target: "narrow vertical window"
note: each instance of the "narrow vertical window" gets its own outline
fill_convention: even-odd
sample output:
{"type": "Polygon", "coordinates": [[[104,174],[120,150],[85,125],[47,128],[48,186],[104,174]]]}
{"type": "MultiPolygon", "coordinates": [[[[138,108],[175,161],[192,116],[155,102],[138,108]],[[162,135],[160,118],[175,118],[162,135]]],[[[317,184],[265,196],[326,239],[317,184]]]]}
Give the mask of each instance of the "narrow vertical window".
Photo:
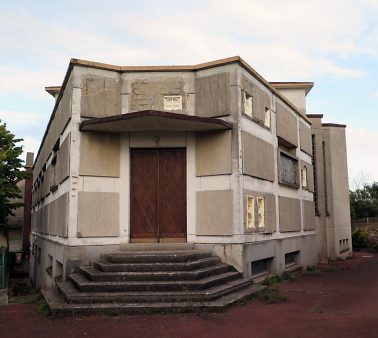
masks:
{"type": "Polygon", "coordinates": [[[248,95],[246,92],[243,92],[244,109],[244,113],[249,116],[252,117],[253,115],[253,107],[252,96],[248,95]]]}
{"type": "Polygon", "coordinates": [[[258,197],[256,198],[257,210],[257,218],[256,227],[259,228],[264,228],[265,226],[264,215],[265,217],[265,202],[263,197],[258,197]]]}
{"type": "Polygon", "coordinates": [[[265,111],[265,113],[264,126],[270,129],[271,123],[271,114],[270,109],[266,108],[265,111]]]}
{"type": "Polygon", "coordinates": [[[254,197],[252,196],[247,196],[246,199],[247,204],[246,207],[246,226],[248,230],[252,230],[255,229],[255,214],[254,201],[254,197]]]}
{"type": "Polygon", "coordinates": [[[307,168],[308,167],[304,166],[301,171],[302,181],[302,188],[307,188],[308,186],[307,172],[307,168]]]}

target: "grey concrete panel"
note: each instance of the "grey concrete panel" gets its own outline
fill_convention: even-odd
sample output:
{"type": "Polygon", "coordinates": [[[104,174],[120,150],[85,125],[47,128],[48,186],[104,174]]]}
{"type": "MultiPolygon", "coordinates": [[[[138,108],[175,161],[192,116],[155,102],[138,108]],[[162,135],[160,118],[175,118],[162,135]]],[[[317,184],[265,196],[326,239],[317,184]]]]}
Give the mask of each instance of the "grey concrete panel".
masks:
{"type": "Polygon", "coordinates": [[[301,217],[300,200],[281,196],[279,196],[279,223],[281,232],[300,231],[301,227],[301,217]]]}
{"type": "Polygon", "coordinates": [[[272,182],[275,180],[274,165],[274,146],[246,132],[242,132],[243,165],[243,174],[264,179],[272,182]]]}
{"type": "Polygon", "coordinates": [[[63,181],[68,177],[69,177],[70,169],[70,134],[67,135],[67,136],[60,147],[57,158],[56,174],[57,176],[57,183],[61,183],[63,181]]]}
{"type": "Polygon", "coordinates": [[[297,147],[298,145],[298,134],[297,119],[294,113],[292,113],[288,110],[281,104],[277,102],[276,113],[276,118],[277,136],[292,146],[297,147]]]}
{"type": "Polygon", "coordinates": [[[80,175],[97,176],[119,177],[120,173],[120,135],[100,134],[89,132],[85,132],[81,134],[80,169],[79,171],[80,175]]]}
{"type": "Polygon", "coordinates": [[[116,115],[121,113],[121,80],[119,79],[88,75],[88,76],[83,77],[82,82],[81,109],[81,116],[98,118],[103,117],[116,115]]]}
{"type": "Polygon", "coordinates": [[[218,175],[225,174],[232,174],[231,147],[231,141],[232,131],[220,131],[216,132],[200,133],[196,135],[196,176],[218,175]]]}
{"type": "Polygon", "coordinates": [[[311,134],[311,130],[310,126],[307,125],[301,121],[299,123],[299,129],[300,145],[300,149],[307,153],[307,154],[312,155],[312,147],[311,134]]]}
{"type": "Polygon", "coordinates": [[[145,110],[164,110],[164,96],[177,95],[182,95],[182,110],[174,111],[178,113],[183,113],[187,112],[187,94],[184,89],[185,83],[181,78],[160,78],[158,79],[137,79],[131,83],[131,93],[129,96],[129,102],[130,112],[145,110]]]}
{"type": "Polygon", "coordinates": [[[77,237],[96,237],[119,236],[119,193],[99,192],[79,192],[78,197],[78,230],[77,237]]]}
{"type": "Polygon", "coordinates": [[[314,203],[311,201],[304,200],[302,201],[303,211],[303,226],[304,230],[314,230],[315,228],[315,212],[314,203]]]}
{"type": "Polygon", "coordinates": [[[196,89],[195,112],[197,116],[208,117],[223,116],[230,115],[230,73],[221,73],[219,74],[213,75],[196,79],[195,85],[196,89]]]}
{"type": "Polygon", "coordinates": [[[197,235],[233,235],[233,194],[232,190],[216,190],[214,191],[201,191],[196,193],[197,215],[197,235]]]}

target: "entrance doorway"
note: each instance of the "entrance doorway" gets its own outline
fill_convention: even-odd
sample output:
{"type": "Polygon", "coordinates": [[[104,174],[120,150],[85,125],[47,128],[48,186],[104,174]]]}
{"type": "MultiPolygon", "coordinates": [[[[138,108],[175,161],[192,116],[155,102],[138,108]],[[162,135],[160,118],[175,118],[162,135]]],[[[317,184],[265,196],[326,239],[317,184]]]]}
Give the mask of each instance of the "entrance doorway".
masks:
{"type": "Polygon", "coordinates": [[[186,150],[179,148],[177,149],[131,149],[131,155],[130,190],[131,194],[130,203],[130,236],[131,242],[186,242],[186,230],[187,226],[186,217],[186,150]]]}

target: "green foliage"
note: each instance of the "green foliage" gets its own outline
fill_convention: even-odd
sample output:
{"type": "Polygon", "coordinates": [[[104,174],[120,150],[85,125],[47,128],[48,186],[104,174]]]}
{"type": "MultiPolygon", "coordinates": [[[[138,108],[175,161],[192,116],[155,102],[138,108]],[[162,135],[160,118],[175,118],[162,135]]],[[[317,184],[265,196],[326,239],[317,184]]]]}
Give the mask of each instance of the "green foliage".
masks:
{"type": "Polygon", "coordinates": [[[349,198],[350,196],[350,203],[351,217],[354,221],[354,219],[369,217],[378,217],[378,182],[375,182],[370,185],[366,184],[361,188],[357,189],[354,191],[350,191],[349,198]]]}
{"type": "Polygon", "coordinates": [[[2,124],[0,119],[0,224],[5,224],[8,216],[14,214],[13,210],[23,205],[20,203],[11,201],[22,197],[16,184],[17,180],[21,179],[26,177],[26,173],[22,170],[23,165],[22,161],[19,157],[22,153],[22,146],[16,145],[23,139],[18,139],[6,128],[6,124],[2,124]]]}
{"type": "Polygon", "coordinates": [[[352,244],[354,248],[367,248],[369,245],[369,240],[367,232],[363,229],[359,228],[357,228],[353,230],[352,235],[352,244]]]}
{"type": "Polygon", "coordinates": [[[277,288],[274,288],[268,287],[259,292],[257,296],[257,298],[269,304],[275,304],[285,302],[289,299],[287,297],[283,292],[283,291],[277,288]]]}

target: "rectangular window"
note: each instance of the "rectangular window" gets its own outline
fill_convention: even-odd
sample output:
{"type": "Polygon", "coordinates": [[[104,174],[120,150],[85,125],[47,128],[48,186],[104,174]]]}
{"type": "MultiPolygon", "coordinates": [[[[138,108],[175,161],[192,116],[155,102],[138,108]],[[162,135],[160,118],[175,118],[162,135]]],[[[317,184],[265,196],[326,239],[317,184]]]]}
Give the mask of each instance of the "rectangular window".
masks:
{"type": "Polygon", "coordinates": [[[251,275],[253,276],[260,275],[264,274],[269,273],[269,269],[270,263],[272,260],[272,258],[265,258],[267,259],[263,259],[254,261],[251,262],[251,275]]]}
{"type": "Polygon", "coordinates": [[[279,157],[280,161],[279,165],[280,167],[279,180],[280,178],[279,183],[285,184],[293,187],[298,188],[299,187],[298,172],[298,160],[295,158],[280,151],[279,157]]]}
{"type": "Polygon", "coordinates": [[[52,274],[53,266],[52,268],[53,262],[53,257],[50,255],[48,255],[48,267],[46,269],[47,274],[51,276],[52,276],[52,274]]]}
{"type": "Polygon", "coordinates": [[[244,113],[249,116],[252,117],[253,115],[253,105],[252,96],[249,95],[245,92],[243,92],[244,109],[244,113]]]}
{"type": "Polygon", "coordinates": [[[170,110],[168,111],[178,110],[182,110],[182,96],[180,95],[172,95],[170,96],[164,96],[164,110],[170,110]]]}
{"type": "Polygon", "coordinates": [[[263,197],[258,197],[256,198],[257,210],[257,223],[256,221],[257,228],[264,228],[265,226],[264,218],[265,212],[265,202],[263,197]]]}
{"type": "Polygon", "coordinates": [[[248,230],[254,230],[255,228],[255,214],[254,201],[254,197],[252,196],[248,196],[246,197],[247,203],[247,216],[246,214],[247,218],[246,226],[248,230]]]}
{"type": "Polygon", "coordinates": [[[285,264],[286,266],[294,264],[298,263],[297,262],[297,258],[299,251],[295,251],[295,252],[286,253],[285,256],[285,264]]]}

